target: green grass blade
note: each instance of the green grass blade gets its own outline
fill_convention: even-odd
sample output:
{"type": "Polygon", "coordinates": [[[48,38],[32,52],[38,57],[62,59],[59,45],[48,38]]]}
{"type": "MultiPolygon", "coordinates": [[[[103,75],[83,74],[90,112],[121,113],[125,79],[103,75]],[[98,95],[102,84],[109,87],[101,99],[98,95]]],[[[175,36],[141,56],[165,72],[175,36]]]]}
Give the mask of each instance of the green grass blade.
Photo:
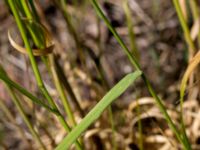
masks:
{"type": "Polygon", "coordinates": [[[175,7],[178,17],[180,21],[180,23],[184,32],[185,39],[189,47],[189,51],[191,55],[191,58],[196,50],[196,48],[191,38],[189,28],[185,19],[183,15],[183,13],[180,6],[180,2],[177,0],[173,0],[173,3],[175,7]]]}
{"type": "Polygon", "coordinates": [[[35,139],[41,147],[41,149],[46,150],[47,150],[46,146],[41,139],[40,135],[38,134],[40,133],[37,133],[33,126],[33,125],[27,115],[24,109],[24,107],[20,102],[20,101],[17,96],[15,92],[11,86],[7,84],[6,85],[8,92],[11,97],[13,102],[17,108],[20,114],[28,128],[29,128],[30,132],[35,139]]]}
{"type": "Polygon", "coordinates": [[[98,119],[104,110],[117,98],[136,80],[142,73],[141,71],[136,71],[133,73],[131,73],[127,75],[114,86],[99,102],[84,118],[63,140],[58,146],[56,149],[57,150],[65,150],[69,148],[70,146],[93,122],[98,119]]]}
{"type": "Polygon", "coordinates": [[[57,111],[51,108],[46,104],[41,101],[43,100],[40,100],[29,92],[24,88],[10,79],[6,74],[2,67],[0,65],[0,80],[1,80],[7,84],[8,85],[14,88],[20,92],[21,93],[28,97],[31,101],[47,109],[52,112],[57,114],[59,112],[55,112],[57,111]]]}
{"type": "Polygon", "coordinates": [[[132,53],[136,58],[139,63],[140,57],[140,55],[138,50],[137,47],[135,35],[133,27],[134,27],[133,23],[132,16],[129,6],[129,2],[128,0],[124,0],[122,4],[123,6],[126,18],[126,22],[128,30],[128,32],[130,43],[130,48],[132,53]]]}

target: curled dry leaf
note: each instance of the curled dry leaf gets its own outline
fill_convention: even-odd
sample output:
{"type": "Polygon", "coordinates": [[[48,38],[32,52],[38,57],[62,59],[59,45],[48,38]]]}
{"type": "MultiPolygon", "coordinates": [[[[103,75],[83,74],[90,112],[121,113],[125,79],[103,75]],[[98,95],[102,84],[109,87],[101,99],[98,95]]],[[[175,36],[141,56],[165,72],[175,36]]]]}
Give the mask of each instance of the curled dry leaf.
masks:
{"type": "Polygon", "coordinates": [[[144,97],[137,100],[134,100],[129,106],[129,110],[131,111],[137,107],[139,105],[146,105],[155,104],[155,100],[151,97],[144,97]]]}
{"type": "Polygon", "coordinates": [[[177,149],[173,147],[172,148],[171,143],[167,142],[158,150],[175,150],[177,149]]]}
{"type": "MultiPolygon", "coordinates": [[[[158,108],[152,107],[154,108],[148,109],[150,110],[143,112],[145,113],[140,114],[140,117],[136,117],[132,120],[131,125],[134,126],[141,118],[141,120],[149,118],[154,118],[152,117],[159,119],[164,119],[163,115],[161,113],[158,108]]],[[[170,115],[171,117],[172,115],[173,121],[177,123],[176,118],[177,120],[178,116],[176,112],[172,110],[168,109],[167,111],[170,115]]]]}
{"type": "Polygon", "coordinates": [[[145,112],[139,115],[141,116],[137,117],[136,117],[132,120],[131,125],[134,126],[135,126],[136,123],[140,120],[141,120],[154,117],[158,119],[163,119],[163,116],[162,115],[157,108],[154,108],[150,109],[151,110],[145,112]]]}
{"type": "MultiPolygon", "coordinates": [[[[33,20],[23,19],[23,20],[27,21],[31,21],[31,22],[36,24],[37,26],[41,28],[44,34],[45,38],[45,48],[39,49],[32,49],[33,55],[36,56],[42,56],[47,55],[53,52],[54,47],[54,43],[53,42],[52,37],[49,32],[46,28],[46,27],[41,24],[34,22],[33,20]]],[[[18,44],[15,41],[12,37],[11,35],[11,31],[9,29],[8,31],[8,38],[11,45],[17,50],[22,53],[27,54],[27,52],[26,48],[18,44]]]]}
{"type": "Polygon", "coordinates": [[[165,136],[161,135],[152,135],[154,136],[149,136],[145,138],[145,141],[151,143],[164,143],[168,142],[168,140],[165,136]]]}
{"type": "Polygon", "coordinates": [[[87,139],[100,132],[101,129],[99,128],[94,128],[96,129],[91,129],[87,131],[86,132],[84,136],[84,138],[86,138],[87,139]]]}

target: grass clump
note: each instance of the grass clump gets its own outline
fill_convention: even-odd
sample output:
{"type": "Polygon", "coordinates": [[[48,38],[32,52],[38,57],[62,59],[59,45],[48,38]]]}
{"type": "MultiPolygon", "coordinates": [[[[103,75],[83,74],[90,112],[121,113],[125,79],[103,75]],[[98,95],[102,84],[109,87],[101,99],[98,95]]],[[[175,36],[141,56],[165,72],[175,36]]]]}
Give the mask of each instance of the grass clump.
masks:
{"type": "MultiPolygon", "coordinates": [[[[74,45],[69,48],[74,54],[67,53],[63,50],[69,47],[62,48],[61,42],[55,38],[58,37],[51,31],[51,26],[47,27],[42,24],[50,25],[47,20],[40,20],[41,16],[45,16],[41,8],[37,6],[40,2],[30,0],[18,1],[6,0],[15,20],[17,26],[24,46],[22,46],[15,41],[10,31],[8,31],[8,38],[10,43],[13,48],[24,54],[30,63],[30,68],[36,84],[39,92],[39,95],[33,94],[32,90],[24,87],[12,80],[10,74],[7,74],[2,64],[0,67],[0,79],[4,84],[9,95],[24,121],[35,141],[41,149],[49,149],[49,145],[45,141],[40,130],[38,125],[32,124],[30,120],[27,116],[27,108],[23,107],[24,100],[29,100],[34,107],[26,106],[31,108],[32,115],[35,116],[36,123],[42,124],[37,117],[40,109],[49,115],[47,116],[56,118],[55,122],[44,121],[44,125],[40,128],[45,128],[45,134],[53,141],[52,147],[57,150],[74,149],[82,150],[87,149],[88,145],[95,145],[93,148],[101,145],[102,139],[106,137],[104,133],[108,124],[110,125],[108,129],[110,134],[108,138],[110,142],[110,148],[116,150],[123,146],[117,143],[123,139],[117,134],[121,129],[119,124],[126,124],[133,131],[131,121],[126,122],[131,113],[135,113],[137,118],[137,128],[138,132],[129,134],[132,143],[125,142],[129,147],[136,145],[142,150],[146,148],[145,143],[147,139],[144,134],[146,126],[143,122],[143,115],[148,107],[144,107],[140,106],[140,97],[143,93],[138,85],[134,86],[134,90],[129,87],[139,78],[141,79],[138,84],[143,86],[151,96],[154,101],[152,105],[156,104],[155,110],[157,108],[167,124],[166,128],[170,128],[171,136],[163,132],[159,124],[160,134],[165,137],[170,145],[180,147],[185,150],[192,150],[192,142],[186,133],[187,127],[184,116],[184,98],[187,88],[187,82],[192,85],[197,80],[199,71],[194,71],[200,62],[198,49],[199,45],[199,29],[195,35],[190,29],[188,25],[189,15],[183,7],[178,0],[173,0],[174,7],[183,30],[185,40],[188,47],[189,58],[188,59],[189,64],[182,79],[180,89],[180,110],[173,110],[179,117],[174,117],[166,104],[155,91],[153,84],[158,79],[154,79],[152,85],[151,77],[143,67],[144,56],[139,51],[140,44],[137,40],[137,36],[141,30],[133,30],[135,24],[138,20],[133,20],[133,14],[130,8],[140,9],[140,13],[145,13],[137,3],[131,3],[127,0],[122,1],[122,16],[117,18],[112,11],[117,10],[117,6],[109,2],[102,2],[105,10],[102,8],[96,0],[85,1],[81,3],[62,0],[50,2],[52,8],[58,10],[59,15],[64,19],[69,36],[69,44],[74,45]],[[128,88],[131,97],[137,97],[137,107],[135,111],[127,109],[127,116],[122,112],[118,112],[119,106],[113,102],[122,95],[127,96],[125,92],[128,88]],[[86,23],[79,18],[85,16],[82,12],[87,12],[86,8],[91,8],[95,10],[96,15],[88,14],[96,22],[94,29],[88,25],[90,21],[86,23]],[[48,133],[48,126],[55,127],[60,125],[67,132],[58,140],[54,139],[52,133],[48,133]],[[107,58],[105,49],[113,48],[118,44],[123,52],[117,51],[109,55],[111,60],[115,57],[114,68],[105,63],[107,58]],[[52,82],[50,81],[51,86],[47,86],[46,82],[40,69],[40,65],[44,65],[47,75],[52,82]],[[74,21],[81,22],[80,28],[87,26],[91,29],[85,34],[80,32],[77,25],[74,25],[74,21]],[[130,67],[124,66],[123,61],[117,59],[124,54],[123,60],[127,57],[130,63],[130,67]],[[130,48],[119,34],[118,30],[125,35],[127,33],[127,38],[130,44],[130,48]],[[91,105],[93,99],[100,99],[92,108],[91,105]],[[119,74],[115,79],[112,70],[116,69],[119,74]],[[94,131],[88,132],[97,127],[101,132],[94,131]],[[88,96],[91,101],[87,101],[81,100],[88,96]],[[124,70],[123,76],[120,71],[121,64],[124,70]],[[169,139],[169,136],[176,140],[176,144],[169,139]],[[119,30],[120,25],[127,28],[124,30],[119,30]],[[121,23],[119,18],[123,18],[124,23],[121,23]],[[70,64],[66,64],[61,61],[64,60],[70,64]],[[55,96],[51,92],[52,87],[54,92],[55,96]],[[181,121],[179,125],[175,120],[181,121]],[[28,99],[22,99],[22,95],[28,99]],[[107,108],[108,112],[103,113],[107,108]],[[70,13],[74,11],[76,15],[70,13]],[[104,114],[109,115],[104,118],[104,114]],[[98,122],[98,119],[103,121],[98,122]],[[186,14],[188,15],[186,21],[186,14]],[[105,69],[110,67],[112,69],[105,69]]],[[[191,8],[191,13],[194,25],[199,20],[198,7],[196,1],[192,1],[187,3],[191,8]]],[[[4,103],[0,102],[0,106],[9,120],[19,128],[11,113],[4,103]]],[[[19,129],[23,140],[30,145],[23,130],[19,129]]],[[[160,9],[156,7],[153,16],[159,16],[160,9]]],[[[161,42],[160,47],[168,47],[161,42]]],[[[153,68],[148,68],[154,76],[153,68]]],[[[159,25],[155,27],[159,32],[159,25]]],[[[140,17],[148,16],[143,14],[140,17]]],[[[65,40],[65,35],[61,37],[65,40]]],[[[61,28],[60,32],[64,33],[61,28]]],[[[144,22],[145,18],[141,18],[144,22]]]]}

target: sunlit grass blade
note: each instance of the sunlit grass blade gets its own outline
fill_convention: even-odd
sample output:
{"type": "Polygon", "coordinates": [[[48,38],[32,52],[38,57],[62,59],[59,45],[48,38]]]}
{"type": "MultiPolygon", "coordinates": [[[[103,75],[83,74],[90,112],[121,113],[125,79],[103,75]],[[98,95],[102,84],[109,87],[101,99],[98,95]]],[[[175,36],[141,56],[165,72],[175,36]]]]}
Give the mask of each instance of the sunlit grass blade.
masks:
{"type": "Polygon", "coordinates": [[[65,150],[69,148],[70,146],[93,122],[98,119],[104,110],[118,97],[143,73],[140,71],[136,71],[133,73],[131,73],[127,75],[114,86],[96,105],[83,119],[63,140],[58,146],[56,149],[57,150],[65,150]]]}

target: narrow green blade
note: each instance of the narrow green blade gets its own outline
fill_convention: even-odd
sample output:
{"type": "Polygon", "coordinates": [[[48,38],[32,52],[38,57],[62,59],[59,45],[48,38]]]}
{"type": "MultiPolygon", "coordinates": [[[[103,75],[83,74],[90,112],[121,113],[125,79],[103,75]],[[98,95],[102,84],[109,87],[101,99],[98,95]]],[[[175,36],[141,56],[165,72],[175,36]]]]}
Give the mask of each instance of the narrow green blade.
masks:
{"type": "Polygon", "coordinates": [[[42,102],[43,101],[39,99],[33,95],[24,88],[18,84],[13,81],[9,78],[4,70],[0,64],[0,81],[2,80],[4,83],[10,87],[12,87],[19,91],[21,93],[28,97],[31,101],[43,107],[57,115],[60,114],[57,111],[51,108],[46,104],[42,102]]]}
{"type": "Polygon", "coordinates": [[[133,73],[131,73],[127,75],[121,80],[105,95],[96,105],[83,119],[73,130],[69,133],[57,147],[56,150],[64,150],[68,149],[71,145],[94,121],[98,119],[104,110],[117,98],[143,73],[140,71],[136,71],[133,73]]]}

